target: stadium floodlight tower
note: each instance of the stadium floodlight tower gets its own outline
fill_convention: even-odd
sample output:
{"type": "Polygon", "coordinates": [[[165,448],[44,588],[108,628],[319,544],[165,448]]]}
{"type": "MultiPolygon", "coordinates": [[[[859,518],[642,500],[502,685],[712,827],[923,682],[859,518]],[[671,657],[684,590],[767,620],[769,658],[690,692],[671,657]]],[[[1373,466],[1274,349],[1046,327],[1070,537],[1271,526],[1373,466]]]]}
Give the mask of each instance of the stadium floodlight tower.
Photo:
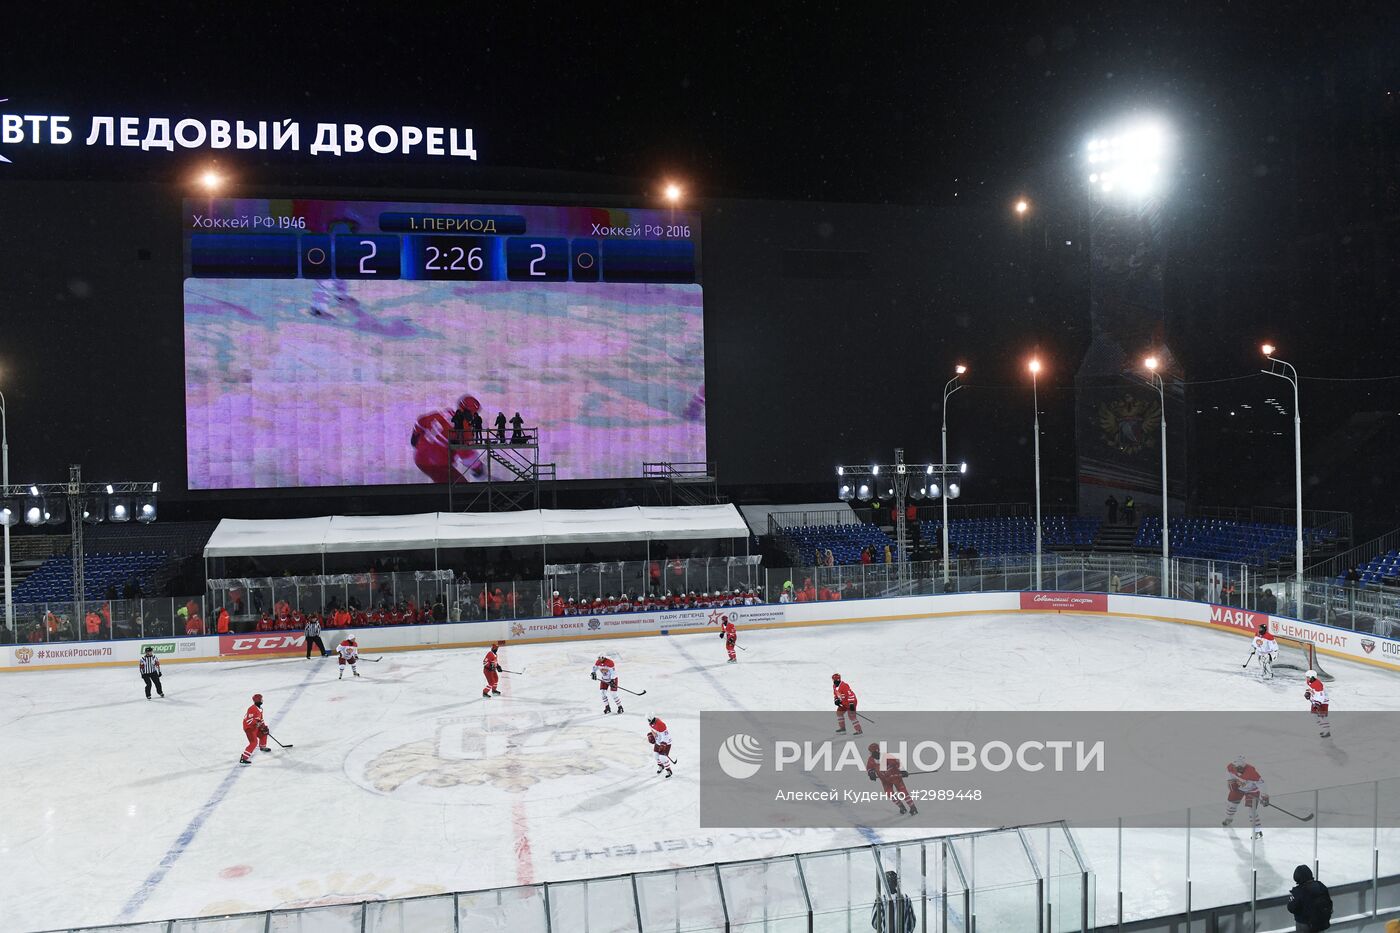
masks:
{"type": "Polygon", "coordinates": [[[907,577],[909,557],[907,549],[907,501],[942,497],[946,501],[961,496],[960,482],[950,481],[946,477],[958,477],[966,473],[967,464],[909,464],[904,460],[904,448],[896,448],[894,464],[863,464],[841,465],[836,468],[838,497],[844,501],[888,498],[893,501],[897,571],[902,589],[907,577]]]}
{"type": "MultiPolygon", "coordinates": [[[[1148,499],[1163,493],[1162,516],[1169,515],[1171,488],[1161,491],[1158,471],[1159,417],[1165,418],[1167,402],[1183,408],[1185,398],[1182,368],[1167,341],[1169,308],[1164,285],[1168,245],[1168,192],[1178,164],[1174,136],[1164,119],[1137,114],[1111,123],[1087,140],[1076,161],[1089,203],[1089,255],[1090,341],[1075,375],[1075,445],[1078,501],[1082,510],[1106,492],[1148,499]],[[1152,347],[1162,392],[1143,374],[1142,347],[1152,347]]],[[[1185,477],[1185,444],[1172,449],[1174,476],[1185,477]]],[[[1178,499],[1184,489],[1178,481],[1178,499]]]]}
{"type": "Polygon", "coordinates": [[[1291,384],[1294,395],[1295,463],[1295,526],[1296,530],[1295,545],[1295,592],[1297,617],[1301,619],[1303,614],[1304,540],[1302,498],[1301,421],[1299,403],[1299,377],[1295,366],[1275,356],[1275,346],[1266,342],[1260,349],[1269,362],[1269,367],[1260,371],[1265,374],[1283,379],[1291,384]]]}

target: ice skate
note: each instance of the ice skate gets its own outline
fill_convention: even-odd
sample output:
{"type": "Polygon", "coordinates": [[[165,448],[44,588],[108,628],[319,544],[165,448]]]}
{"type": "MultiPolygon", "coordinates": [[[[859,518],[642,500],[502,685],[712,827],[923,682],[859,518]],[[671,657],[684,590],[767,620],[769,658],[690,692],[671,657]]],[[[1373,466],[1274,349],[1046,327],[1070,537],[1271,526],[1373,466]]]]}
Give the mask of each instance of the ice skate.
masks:
{"type": "Polygon", "coordinates": [[[603,714],[606,715],[611,713],[612,711],[609,706],[605,705],[603,709],[603,714]]]}
{"type": "Polygon", "coordinates": [[[502,695],[499,689],[491,689],[491,695],[496,696],[502,695]]]}
{"type": "Polygon", "coordinates": [[[238,762],[242,765],[251,765],[251,759],[245,756],[241,756],[238,762]]]}
{"type": "Polygon", "coordinates": [[[269,747],[263,746],[259,750],[264,753],[271,753],[272,750],[269,747]]]}
{"type": "Polygon", "coordinates": [[[1233,822],[1233,817],[1228,817],[1221,821],[1221,825],[1224,827],[1228,827],[1232,826],[1233,822]]]}
{"type": "Polygon", "coordinates": [[[909,815],[917,815],[918,813],[917,807],[911,802],[909,806],[909,815]]]}
{"type": "Polygon", "coordinates": [[[672,771],[669,767],[665,769],[665,778],[669,779],[672,775],[672,771]]]}
{"type": "Polygon", "coordinates": [[[903,803],[897,803],[899,815],[906,815],[908,811],[903,803]]]}
{"type": "Polygon", "coordinates": [[[623,706],[620,703],[617,707],[616,711],[619,715],[620,714],[624,712],[623,706]]]}
{"type": "Polygon", "coordinates": [[[1251,839],[1257,840],[1262,839],[1263,835],[1262,830],[1256,829],[1251,833],[1251,839]]]}

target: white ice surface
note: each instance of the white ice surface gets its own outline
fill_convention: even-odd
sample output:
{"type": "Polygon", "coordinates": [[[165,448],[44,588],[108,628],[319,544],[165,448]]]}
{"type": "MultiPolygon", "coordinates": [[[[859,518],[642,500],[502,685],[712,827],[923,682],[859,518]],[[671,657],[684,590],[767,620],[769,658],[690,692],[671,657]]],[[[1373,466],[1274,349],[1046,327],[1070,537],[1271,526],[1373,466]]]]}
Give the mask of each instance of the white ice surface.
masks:
{"type": "MultiPolygon", "coordinates": [[[[18,931],[423,894],[681,866],[937,834],[900,827],[895,817],[870,829],[738,833],[700,829],[694,748],[701,709],[826,709],[833,670],[857,686],[865,712],[894,709],[1297,709],[1297,673],[1263,685],[1238,668],[1248,644],[1236,636],[1162,622],[1086,616],[1017,614],[741,633],[741,663],[727,666],[719,639],[681,636],[608,641],[625,685],[649,694],[626,698],[626,714],[603,717],[589,671],[600,645],[586,642],[507,646],[501,663],[525,674],[502,676],[504,697],[481,700],[480,649],[388,653],[380,663],[361,663],[362,679],[338,681],[334,659],[166,665],[166,700],[145,700],[136,668],[0,674],[0,881],[0,930],[18,931]],[[293,745],[240,768],[241,718],[253,692],[263,692],[272,733],[293,745]],[[656,777],[645,738],[647,713],[662,715],[675,737],[676,776],[668,782],[656,777]]],[[[1129,919],[1185,906],[1184,833],[1146,829],[1127,832],[1123,883],[1129,919]]],[[[1222,830],[1217,807],[1190,840],[1194,906],[1247,900],[1248,830],[1222,830]]],[[[1336,675],[1334,706],[1350,709],[1400,709],[1400,675],[1329,659],[1336,675]]],[[[1312,828],[1279,828],[1272,814],[1258,851],[1264,893],[1286,891],[1293,866],[1312,852],[1312,828]]],[[[1320,840],[1329,882],[1369,876],[1372,831],[1330,830],[1320,840]]],[[[1082,829],[1078,835],[1097,878],[1100,922],[1116,919],[1116,831],[1082,829]]],[[[1400,833],[1382,831],[1383,870],[1400,871],[1400,833]]]]}

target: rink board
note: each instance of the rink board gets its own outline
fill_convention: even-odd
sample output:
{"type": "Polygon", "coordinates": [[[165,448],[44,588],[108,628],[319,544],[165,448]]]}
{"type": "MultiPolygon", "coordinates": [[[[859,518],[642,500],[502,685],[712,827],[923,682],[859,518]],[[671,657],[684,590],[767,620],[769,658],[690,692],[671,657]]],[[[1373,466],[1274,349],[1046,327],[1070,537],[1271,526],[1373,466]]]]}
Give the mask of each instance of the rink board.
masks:
{"type": "MultiPolygon", "coordinates": [[[[742,631],[835,624],[913,620],[984,613],[1029,612],[1067,612],[1124,616],[1197,625],[1251,636],[1265,621],[1275,634],[1314,642],[1319,653],[1400,671],[1400,640],[1240,609],[1159,597],[1118,594],[1046,592],[1000,592],[940,595],[626,614],[357,628],[362,653],[484,646],[496,642],[526,643],[717,632],[721,616],[729,615],[742,631]]],[[[257,632],[240,634],[11,646],[0,653],[0,670],[83,668],[135,663],[149,644],[163,663],[294,656],[305,653],[305,639],[301,632],[257,632]]],[[[337,642],[335,630],[322,632],[329,648],[337,642]]]]}

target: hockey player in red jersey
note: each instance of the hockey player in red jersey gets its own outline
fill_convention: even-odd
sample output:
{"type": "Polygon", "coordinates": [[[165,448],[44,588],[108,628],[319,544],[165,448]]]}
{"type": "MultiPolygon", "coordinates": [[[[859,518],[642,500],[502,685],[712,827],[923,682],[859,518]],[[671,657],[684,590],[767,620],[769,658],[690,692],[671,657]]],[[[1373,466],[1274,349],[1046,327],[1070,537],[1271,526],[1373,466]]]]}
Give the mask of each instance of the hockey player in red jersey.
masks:
{"type": "Polygon", "coordinates": [[[854,734],[862,734],[862,727],[857,714],[857,697],[850,685],[842,680],[839,672],[832,675],[833,692],[836,709],[837,733],[845,733],[847,717],[854,728],[854,734]]]}
{"type": "Polygon", "coordinates": [[[880,780],[884,794],[889,795],[896,803],[900,814],[916,815],[918,811],[902,779],[908,775],[908,771],[904,771],[898,758],[892,755],[879,756],[879,743],[871,743],[868,747],[868,757],[866,763],[866,769],[870,780],[880,780]]]}
{"type": "Polygon", "coordinates": [[[728,663],[737,663],[736,653],[737,629],[730,616],[726,614],[721,617],[721,638],[724,639],[728,655],[728,663]]]}
{"type": "Polygon", "coordinates": [[[499,643],[493,643],[483,659],[483,672],[486,682],[482,695],[487,698],[501,693],[498,688],[499,674],[502,669],[498,661],[497,651],[500,647],[499,643]]]}
{"type": "Polygon", "coordinates": [[[616,712],[620,714],[624,711],[622,703],[617,693],[619,682],[615,662],[609,658],[600,654],[596,661],[591,674],[593,680],[597,681],[603,701],[603,713],[608,715],[611,711],[609,696],[616,705],[616,712]]]}
{"type": "Polygon", "coordinates": [[[671,743],[671,736],[665,723],[654,715],[647,718],[650,729],[647,735],[647,742],[653,746],[656,759],[658,774],[664,773],[668,780],[672,775],[671,765],[674,763],[670,757],[671,743]]]}
{"type": "Polygon", "coordinates": [[[1227,786],[1228,790],[1226,815],[1221,826],[1231,826],[1242,800],[1247,809],[1252,830],[1252,838],[1262,838],[1259,807],[1269,805],[1269,800],[1264,781],[1258,770],[1241,755],[1227,765],[1227,786]]]}
{"type": "Polygon", "coordinates": [[[1320,738],[1330,738],[1330,723],[1328,715],[1330,700],[1324,683],[1314,670],[1307,670],[1307,682],[1304,696],[1310,703],[1311,711],[1317,721],[1320,738]]]}
{"type": "Polygon", "coordinates": [[[553,617],[563,617],[566,613],[566,604],[565,600],[557,590],[553,592],[551,600],[551,613],[553,617]]]}
{"type": "Polygon", "coordinates": [[[462,437],[467,440],[475,435],[470,423],[480,410],[481,404],[474,396],[464,395],[458,400],[455,410],[439,409],[419,416],[411,433],[410,440],[415,465],[436,484],[447,484],[451,478],[457,482],[469,482],[468,476],[462,471],[464,467],[474,479],[485,475],[485,468],[479,455],[473,451],[458,454],[455,460],[449,446],[456,424],[461,424],[462,437]]]}
{"type": "Polygon", "coordinates": [[[252,704],[246,712],[243,721],[243,729],[248,743],[240,758],[240,763],[244,765],[250,765],[253,751],[257,748],[266,753],[271,753],[266,743],[269,730],[264,721],[262,710],[263,698],[261,694],[253,694],[252,699],[252,704]]]}

